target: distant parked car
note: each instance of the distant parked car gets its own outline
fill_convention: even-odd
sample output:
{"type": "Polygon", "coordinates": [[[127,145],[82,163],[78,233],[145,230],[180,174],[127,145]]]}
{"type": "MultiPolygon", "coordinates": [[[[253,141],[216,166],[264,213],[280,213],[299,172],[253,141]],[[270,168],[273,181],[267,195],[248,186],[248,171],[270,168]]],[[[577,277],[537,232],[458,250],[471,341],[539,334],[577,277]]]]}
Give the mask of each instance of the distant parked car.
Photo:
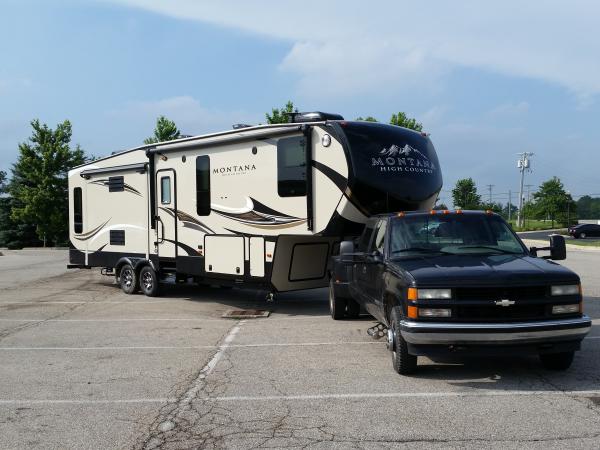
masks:
{"type": "Polygon", "coordinates": [[[578,224],[580,225],[573,226],[568,228],[568,233],[576,239],[580,238],[593,237],[600,237],[600,225],[592,224],[578,224]]]}

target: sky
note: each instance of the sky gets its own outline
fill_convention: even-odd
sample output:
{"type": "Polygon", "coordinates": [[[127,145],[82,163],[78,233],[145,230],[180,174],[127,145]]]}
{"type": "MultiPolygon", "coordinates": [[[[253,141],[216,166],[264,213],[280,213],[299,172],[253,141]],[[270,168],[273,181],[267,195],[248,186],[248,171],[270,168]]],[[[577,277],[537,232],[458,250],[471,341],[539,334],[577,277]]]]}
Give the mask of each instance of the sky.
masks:
{"type": "Polygon", "coordinates": [[[174,120],[183,133],[192,135],[228,129],[235,123],[265,123],[264,113],[291,100],[302,111],[318,110],[342,114],[347,119],[370,115],[386,122],[394,112],[402,111],[422,122],[436,147],[444,177],[441,200],[451,205],[450,191],[458,178],[473,177],[483,198],[488,200],[491,184],[492,200],[505,203],[511,190],[513,203],[518,203],[519,174],[516,164],[519,152],[533,152],[532,171],[525,176],[532,192],[545,180],[557,175],[575,198],[585,194],[600,196],[600,2],[591,1],[464,1],[323,1],[284,2],[280,1],[110,0],[3,0],[0,21],[0,170],[9,170],[18,153],[18,144],[29,138],[31,119],[38,118],[52,127],[68,118],[73,126],[73,138],[88,154],[99,156],[138,145],[152,133],[157,116],[164,115],[174,120]]]}

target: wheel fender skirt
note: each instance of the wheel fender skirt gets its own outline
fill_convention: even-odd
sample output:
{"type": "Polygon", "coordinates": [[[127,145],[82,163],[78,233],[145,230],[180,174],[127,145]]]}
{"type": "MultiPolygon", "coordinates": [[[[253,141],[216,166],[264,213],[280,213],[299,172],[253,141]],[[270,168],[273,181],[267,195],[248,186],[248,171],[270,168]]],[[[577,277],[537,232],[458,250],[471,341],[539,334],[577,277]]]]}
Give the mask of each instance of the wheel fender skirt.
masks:
{"type": "Polygon", "coordinates": [[[130,264],[136,272],[141,269],[144,265],[148,264],[154,268],[151,262],[145,258],[133,257],[121,257],[115,266],[116,272],[121,267],[126,264],[130,264]]]}

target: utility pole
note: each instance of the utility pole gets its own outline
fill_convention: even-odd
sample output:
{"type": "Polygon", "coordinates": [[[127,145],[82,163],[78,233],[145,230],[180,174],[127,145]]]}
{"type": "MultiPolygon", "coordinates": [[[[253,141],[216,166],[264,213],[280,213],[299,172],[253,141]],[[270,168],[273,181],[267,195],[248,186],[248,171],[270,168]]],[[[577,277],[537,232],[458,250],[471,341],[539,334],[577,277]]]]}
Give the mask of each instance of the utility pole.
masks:
{"type": "Polygon", "coordinates": [[[517,162],[517,166],[520,172],[520,183],[519,206],[517,224],[518,227],[523,227],[523,203],[524,205],[523,192],[525,171],[530,169],[530,162],[529,158],[535,154],[528,152],[523,152],[517,154],[521,156],[517,162]]]}
{"type": "MultiPolygon", "coordinates": [[[[527,193],[526,200],[527,204],[530,204],[530,191],[533,186],[532,184],[526,184],[525,186],[527,193]]],[[[526,219],[527,219],[524,214],[523,218],[523,222],[527,224],[526,219]]]]}
{"type": "Polygon", "coordinates": [[[487,185],[489,192],[489,203],[491,206],[492,202],[492,188],[496,185],[489,184],[487,185]]]}
{"type": "Polygon", "coordinates": [[[512,192],[510,189],[508,192],[508,221],[510,222],[512,217],[511,216],[512,198],[512,192]]]}

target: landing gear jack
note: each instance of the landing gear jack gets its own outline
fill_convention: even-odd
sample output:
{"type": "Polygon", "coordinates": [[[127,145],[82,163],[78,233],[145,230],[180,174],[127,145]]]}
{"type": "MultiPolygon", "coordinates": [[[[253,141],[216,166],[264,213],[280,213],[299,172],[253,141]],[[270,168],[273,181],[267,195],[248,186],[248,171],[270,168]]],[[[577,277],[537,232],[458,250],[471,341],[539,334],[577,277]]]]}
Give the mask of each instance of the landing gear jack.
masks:
{"type": "Polygon", "coordinates": [[[387,336],[387,328],[384,324],[380,323],[377,323],[376,325],[372,327],[367,330],[367,334],[373,338],[375,340],[381,339],[382,337],[387,336]]]}

